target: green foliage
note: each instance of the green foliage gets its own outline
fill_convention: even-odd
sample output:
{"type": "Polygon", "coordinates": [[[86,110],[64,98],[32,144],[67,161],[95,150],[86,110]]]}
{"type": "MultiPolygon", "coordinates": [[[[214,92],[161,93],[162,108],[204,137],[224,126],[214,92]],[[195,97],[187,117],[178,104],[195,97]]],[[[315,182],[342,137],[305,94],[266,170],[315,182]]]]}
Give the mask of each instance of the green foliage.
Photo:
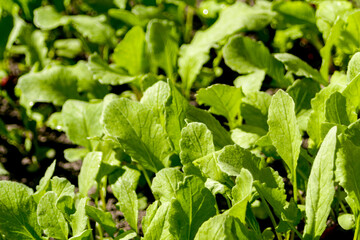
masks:
{"type": "MultiPolygon", "coordinates": [[[[0,119],[1,141],[18,149],[22,158],[31,161],[28,170],[38,177],[28,183],[36,185],[35,191],[21,183],[0,180],[0,239],[155,239],[279,239],[326,239],[325,232],[340,226],[356,239],[360,238],[360,167],[358,159],[360,152],[360,101],[359,32],[360,14],[356,1],[259,1],[252,3],[210,0],[206,1],[105,0],[63,1],[29,0],[0,1],[0,58],[1,102],[0,115],[11,112],[11,116],[0,119]],[[70,141],[63,143],[64,153],[49,154],[43,131],[55,130],[49,136],[58,136],[62,131],[70,141]],[[81,160],[81,169],[76,179],[53,176],[64,173],[56,169],[66,160],[74,164],[81,160]],[[24,125],[17,128],[10,123],[14,119],[24,125]],[[37,173],[51,163],[42,178],[37,173]],[[7,105],[15,111],[7,111],[7,105]]],[[[6,169],[10,160],[1,158],[0,174],[10,179],[20,174],[12,174],[13,168],[6,169]]]]}

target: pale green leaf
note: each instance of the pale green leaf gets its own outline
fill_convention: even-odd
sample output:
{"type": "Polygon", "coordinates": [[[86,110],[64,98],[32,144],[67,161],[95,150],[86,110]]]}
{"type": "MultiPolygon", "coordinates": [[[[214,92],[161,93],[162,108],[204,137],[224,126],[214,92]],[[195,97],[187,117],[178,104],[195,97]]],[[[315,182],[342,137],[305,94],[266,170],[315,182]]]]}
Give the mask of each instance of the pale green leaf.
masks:
{"type": "Polygon", "coordinates": [[[136,75],[144,73],[145,65],[146,61],[145,54],[145,34],[141,27],[136,26],[127,32],[124,38],[116,47],[112,56],[113,59],[116,64],[117,65],[126,69],[130,75],[136,75]]]}
{"type": "Polygon", "coordinates": [[[157,117],[150,109],[138,102],[132,101],[128,99],[123,98],[114,100],[107,104],[103,112],[102,119],[106,132],[108,132],[110,136],[116,137],[124,149],[126,153],[130,155],[133,159],[137,161],[145,168],[154,172],[156,172],[165,166],[169,166],[169,157],[172,151],[172,150],[169,140],[165,131],[161,125],[157,123],[157,117]]]}
{"type": "Polygon", "coordinates": [[[216,148],[220,149],[225,146],[233,144],[233,142],[228,131],[219,123],[219,121],[208,112],[204,110],[191,106],[187,109],[186,115],[186,119],[190,122],[200,122],[205,124],[207,128],[211,131],[216,148]]]}
{"type": "Polygon", "coordinates": [[[104,212],[104,211],[89,205],[85,205],[86,213],[89,217],[93,219],[98,223],[104,228],[106,232],[113,236],[116,232],[117,230],[116,225],[114,221],[110,212],[104,212]]]}
{"type": "Polygon", "coordinates": [[[93,17],[85,15],[76,15],[71,17],[71,23],[75,29],[91,42],[99,44],[104,44],[112,46],[115,45],[116,40],[115,36],[115,32],[113,28],[109,25],[105,23],[106,19],[104,15],[100,15],[96,17],[93,17]]]}
{"type": "Polygon", "coordinates": [[[277,151],[289,168],[292,174],[294,174],[296,170],[297,162],[299,156],[302,140],[296,118],[295,113],[295,105],[293,100],[288,94],[281,90],[279,90],[272,98],[271,103],[269,109],[268,122],[269,128],[269,132],[273,145],[276,147],[277,151]]]}
{"type": "Polygon", "coordinates": [[[350,230],[355,227],[355,218],[353,214],[345,213],[347,214],[341,214],[338,218],[338,222],[341,227],[346,230],[350,230]]]}
{"type": "Polygon", "coordinates": [[[51,191],[45,194],[40,200],[37,209],[37,219],[41,227],[49,237],[60,239],[68,239],[68,225],[63,214],[56,206],[56,201],[58,197],[55,192],[51,191]]]}
{"type": "Polygon", "coordinates": [[[246,73],[250,73],[261,70],[265,71],[276,83],[279,87],[287,87],[290,83],[285,77],[285,72],[284,65],[279,61],[271,55],[269,49],[265,47],[263,43],[255,41],[248,37],[238,36],[233,36],[225,46],[223,50],[224,58],[226,64],[232,69],[242,74],[246,73]]]}
{"type": "Polygon", "coordinates": [[[275,58],[282,62],[287,70],[292,72],[296,75],[298,76],[302,76],[313,79],[314,80],[321,84],[326,85],[324,86],[328,85],[328,81],[324,79],[323,78],[320,73],[320,72],[313,68],[308,64],[304,61],[299,58],[298,57],[288,53],[280,53],[274,55],[275,58]]]}
{"type": "Polygon", "coordinates": [[[101,127],[100,120],[101,114],[103,107],[103,103],[90,103],[81,101],[73,100],[67,100],[63,106],[62,111],[62,117],[64,124],[66,128],[65,130],[70,140],[75,143],[85,147],[89,150],[93,150],[97,143],[86,138],[95,137],[99,137],[103,132],[102,125],[101,127]]]}
{"type": "Polygon", "coordinates": [[[38,8],[34,12],[34,24],[39,28],[43,30],[51,30],[56,28],[60,26],[68,24],[70,22],[70,18],[66,16],[64,16],[57,12],[55,8],[51,6],[46,6],[38,8]]]}
{"type": "Polygon", "coordinates": [[[181,129],[186,126],[185,119],[187,116],[187,112],[190,107],[190,105],[185,97],[183,96],[172,82],[173,81],[167,81],[170,88],[170,96],[166,103],[165,113],[166,121],[165,119],[166,130],[171,140],[176,151],[178,152],[180,151],[179,147],[179,143],[181,135],[181,129]]]}
{"type": "Polygon", "coordinates": [[[47,102],[52,103],[59,106],[63,105],[66,100],[71,99],[82,99],[77,91],[77,78],[69,70],[64,67],[55,66],[36,73],[29,73],[24,75],[20,78],[16,88],[20,90],[22,95],[30,102],[47,102]]]}
{"type": "Polygon", "coordinates": [[[347,75],[347,81],[350,82],[357,77],[358,74],[359,76],[360,70],[359,64],[360,62],[360,52],[358,52],[353,55],[348,64],[347,75]]]}
{"type": "Polygon", "coordinates": [[[51,179],[50,184],[51,182],[51,191],[55,192],[58,198],[58,199],[66,195],[71,197],[74,198],[75,194],[74,195],[75,190],[75,186],[70,183],[70,181],[65,178],[60,178],[56,176],[55,176],[51,179]]]}
{"type": "Polygon", "coordinates": [[[121,179],[117,181],[121,184],[116,184],[116,189],[113,189],[120,195],[116,196],[119,202],[116,205],[118,206],[120,210],[124,215],[126,221],[127,221],[131,228],[137,231],[138,213],[138,201],[137,196],[135,191],[127,181],[124,181],[121,179]]]}
{"type": "Polygon", "coordinates": [[[0,230],[1,234],[6,238],[3,239],[15,239],[34,240],[32,239],[41,240],[41,235],[42,237],[40,226],[38,225],[36,213],[36,204],[32,196],[33,190],[22,184],[14,182],[6,181],[0,181],[0,230]]]}
{"type": "Polygon", "coordinates": [[[344,1],[320,1],[317,8],[316,13],[316,24],[318,28],[323,34],[323,38],[327,41],[329,40],[329,36],[331,29],[335,22],[338,16],[340,16],[352,9],[352,5],[350,2],[344,1]]]}
{"type": "Polygon", "coordinates": [[[151,221],[149,224],[146,229],[144,236],[144,240],[168,240],[177,239],[170,233],[169,229],[170,227],[169,216],[170,216],[169,212],[171,208],[171,202],[165,202],[161,204],[161,206],[157,208],[154,217],[153,215],[151,221]]]}
{"type": "Polygon", "coordinates": [[[88,216],[86,215],[86,211],[85,207],[89,198],[85,197],[80,199],[76,207],[76,212],[72,215],[71,216],[71,222],[70,222],[73,234],[73,236],[76,236],[86,234],[82,232],[87,228],[88,220],[88,216]]]}
{"type": "Polygon", "coordinates": [[[239,220],[234,217],[230,216],[226,214],[220,214],[211,218],[204,223],[199,229],[195,237],[195,240],[200,240],[205,239],[209,240],[242,239],[259,239],[258,236],[254,236],[254,233],[245,227],[239,220]]]}
{"type": "Polygon", "coordinates": [[[225,212],[231,216],[238,218],[245,225],[245,221],[247,205],[251,197],[253,182],[253,178],[250,172],[244,168],[236,178],[235,182],[235,186],[232,189],[232,207],[228,210],[225,212]]]}
{"type": "Polygon", "coordinates": [[[68,239],[71,240],[87,240],[91,237],[92,231],[91,229],[87,229],[89,230],[84,230],[84,231],[68,239]]]}
{"type": "Polygon", "coordinates": [[[91,71],[94,75],[94,78],[98,80],[100,82],[104,84],[116,85],[120,85],[132,82],[136,80],[138,78],[135,76],[130,76],[124,71],[111,67],[104,61],[95,53],[96,54],[91,55],[89,59],[88,65],[91,71]]]}
{"type": "MultiPolygon", "coordinates": [[[[170,89],[168,84],[162,81],[159,81],[151,86],[151,87],[147,88],[143,95],[141,99],[141,103],[146,106],[154,112],[159,118],[161,122],[166,120],[165,119],[165,104],[170,95],[170,89]]],[[[163,127],[166,123],[162,123],[163,127]]]]}
{"type": "Polygon", "coordinates": [[[193,162],[195,160],[203,157],[216,151],[213,142],[213,137],[211,133],[207,128],[205,124],[199,123],[193,122],[195,123],[190,123],[182,129],[181,133],[180,148],[181,149],[180,156],[181,161],[183,165],[193,162]]]}
{"type": "Polygon", "coordinates": [[[265,71],[261,70],[256,70],[258,71],[255,71],[246,75],[242,75],[238,77],[234,80],[234,86],[235,86],[238,88],[242,87],[241,88],[245,95],[249,94],[250,93],[259,91],[260,89],[266,74],[265,71]]]}
{"type": "Polygon", "coordinates": [[[53,175],[55,169],[56,163],[56,159],[47,169],[43,177],[41,178],[38,186],[36,186],[36,190],[37,190],[33,195],[33,197],[36,203],[38,203],[43,195],[47,192],[46,191],[50,184],[50,180],[53,175]]]}
{"type": "Polygon", "coordinates": [[[240,105],[244,96],[240,88],[237,88],[230,86],[222,84],[215,84],[205,89],[201,89],[197,92],[196,99],[199,104],[204,104],[210,107],[209,111],[214,114],[224,116],[228,120],[230,128],[233,128],[237,126],[241,125],[242,121],[240,114],[240,105]]]}
{"type": "Polygon", "coordinates": [[[170,231],[178,239],[194,239],[195,236],[199,228],[202,224],[216,213],[215,206],[215,198],[207,188],[205,188],[204,184],[200,178],[193,176],[187,176],[182,183],[180,183],[177,191],[176,192],[176,198],[171,202],[170,217],[169,221],[171,226],[170,231]]]}
{"type": "Polygon", "coordinates": [[[146,38],[152,56],[155,60],[157,66],[161,67],[165,72],[167,76],[171,78],[173,73],[175,72],[178,52],[178,44],[179,38],[176,27],[174,23],[167,20],[152,19],[147,25],[146,38]]]}
{"type": "Polygon", "coordinates": [[[340,93],[338,92],[334,92],[336,93],[331,94],[329,98],[326,100],[325,107],[325,115],[327,122],[338,124],[347,125],[351,124],[350,123],[349,117],[346,110],[346,100],[344,96],[340,93]]]}
{"type": "Polygon", "coordinates": [[[190,90],[203,65],[211,58],[208,55],[210,50],[216,43],[237,32],[242,31],[254,31],[262,29],[271,21],[273,14],[270,10],[259,7],[251,7],[241,2],[236,2],[235,4],[222,10],[218,19],[211,27],[204,31],[198,31],[195,35],[191,43],[186,45],[183,45],[180,50],[180,57],[178,62],[179,66],[179,71],[183,84],[183,89],[190,90]]]}
{"type": "Polygon", "coordinates": [[[322,143],[312,166],[312,167],[308,182],[306,200],[306,221],[304,233],[304,239],[319,239],[326,227],[326,223],[331,209],[331,204],[335,193],[334,184],[334,175],[335,155],[337,138],[336,136],[337,128],[333,127],[329,132],[322,143]]]}
{"type": "Polygon", "coordinates": [[[176,191],[178,187],[178,184],[183,181],[184,176],[182,172],[174,168],[166,168],[161,170],[160,170],[153,179],[153,181],[151,187],[152,192],[154,196],[158,199],[160,199],[161,203],[170,202],[176,195],[176,191]]]}
{"type": "Polygon", "coordinates": [[[360,170],[360,162],[358,161],[358,157],[360,153],[360,147],[356,145],[352,140],[345,135],[340,135],[340,147],[337,153],[336,166],[336,181],[340,181],[340,186],[342,186],[347,194],[346,200],[350,206],[355,216],[359,216],[358,215],[360,208],[360,174],[358,174],[360,170]]]}
{"type": "MultiPolygon", "coordinates": [[[[337,91],[341,92],[344,87],[342,84],[332,83],[330,85],[323,89],[314,96],[316,97],[311,100],[311,106],[312,108],[311,113],[309,119],[307,132],[314,143],[317,149],[320,145],[322,139],[321,128],[321,124],[326,121],[326,114],[325,116],[326,108],[326,101],[331,95],[332,94],[337,91]]],[[[345,79],[346,81],[346,76],[345,79]]]]}
{"type": "Polygon", "coordinates": [[[100,166],[102,158],[102,152],[91,152],[86,155],[86,156],[84,160],[79,174],[78,181],[79,190],[80,194],[84,197],[88,196],[88,192],[93,185],[95,185],[96,176],[97,176],[100,166]]]}

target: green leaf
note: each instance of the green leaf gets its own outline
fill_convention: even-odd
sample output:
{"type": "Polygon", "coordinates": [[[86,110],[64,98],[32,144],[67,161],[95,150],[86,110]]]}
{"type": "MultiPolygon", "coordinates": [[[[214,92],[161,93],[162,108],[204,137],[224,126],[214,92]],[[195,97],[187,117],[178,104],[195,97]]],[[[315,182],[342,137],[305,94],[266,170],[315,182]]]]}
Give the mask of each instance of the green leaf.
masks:
{"type": "Polygon", "coordinates": [[[240,147],[237,145],[233,145],[229,146],[226,146],[218,158],[219,163],[218,164],[221,170],[230,176],[239,176],[242,168],[249,170],[252,175],[255,179],[259,179],[260,169],[260,159],[249,151],[240,147]]]}
{"type": "Polygon", "coordinates": [[[245,121],[246,125],[255,127],[260,128],[266,131],[268,130],[268,126],[267,122],[268,116],[268,111],[271,101],[271,96],[268,94],[264,92],[259,91],[247,95],[243,100],[241,104],[241,114],[243,118],[245,121]]]}
{"type": "MultiPolygon", "coordinates": [[[[331,82],[331,84],[325,88],[324,88],[319,92],[316,95],[311,101],[311,106],[312,108],[311,113],[309,118],[308,127],[307,131],[316,148],[318,148],[320,145],[322,139],[321,128],[321,124],[326,121],[326,114],[325,116],[326,108],[326,101],[331,95],[333,93],[337,91],[341,92],[344,87],[342,84],[335,83],[331,82]]],[[[332,77],[334,78],[335,73],[332,77]]]]}
{"type": "Polygon", "coordinates": [[[231,216],[238,218],[245,225],[245,221],[247,205],[251,197],[252,190],[253,184],[253,178],[251,174],[248,170],[244,169],[242,169],[239,175],[240,176],[237,176],[235,181],[235,185],[232,189],[232,196],[233,198],[232,203],[232,207],[228,210],[225,212],[231,216]]]}
{"type": "Polygon", "coordinates": [[[41,227],[49,237],[60,239],[68,239],[68,225],[63,214],[56,206],[56,201],[58,197],[56,193],[51,191],[45,194],[40,200],[37,209],[37,219],[41,227]]]}
{"type": "Polygon", "coordinates": [[[75,29],[91,42],[99,44],[112,46],[116,44],[115,32],[113,28],[109,25],[105,23],[106,19],[104,15],[100,15],[96,17],[93,17],[85,15],[76,15],[71,17],[71,23],[75,29]]]}
{"type": "Polygon", "coordinates": [[[210,50],[216,43],[237,32],[242,31],[256,31],[265,27],[271,20],[273,15],[270,10],[259,7],[251,7],[241,2],[236,2],[235,4],[222,10],[218,19],[211,27],[204,31],[198,31],[195,35],[191,43],[186,45],[183,45],[180,50],[180,57],[178,62],[179,66],[179,71],[183,84],[183,89],[189,91],[193,84],[202,67],[210,58],[208,54],[210,50]],[[240,11],[243,14],[239,14],[240,11]]]}
{"type": "Polygon", "coordinates": [[[242,87],[241,88],[244,94],[247,95],[250,93],[254,92],[258,92],[260,89],[266,74],[265,71],[261,70],[256,70],[258,71],[255,71],[246,75],[242,75],[238,77],[234,80],[234,86],[236,86],[238,88],[242,87]]]}
{"type": "Polygon", "coordinates": [[[171,81],[167,81],[170,88],[170,96],[167,101],[165,105],[165,115],[166,121],[165,119],[166,130],[171,140],[176,151],[178,152],[180,151],[179,147],[179,143],[181,135],[181,131],[186,124],[185,119],[187,116],[187,112],[190,106],[190,105],[183,95],[179,91],[176,87],[171,81]]]}
{"type": "Polygon", "coordinates": [[[359,45],[360,39],[360,24],[359,26],[360,18],[360,12],[356,11],[354,11],[348,15],[347,14],[346,23],[339,36],[338,37],[337,47],[339,47],[344,53],[349,54],[353,54],[358,51],[360,44],[359,45]]]}
{"type": "Polygon", "coordinates": [[[324,86],[328,85],[328,81],[325,80],[318,71],[296,56],[293,55],[288,53],[278,53],[280,54],[275,54],[274,57],[278,60],[282,62],[287,70],[292,72],[296,75],[298,76],[302,76],[313,79],[314,80],[321,84],[326,85],[324,86]]]}
{"type": "Polygon", "coordinates": [[[130,227],[136,231],[137,231],[138,211],[138,201],[137,196],[135,190],[131,189],[129,186],[123,185],[118,189],[116,190],[122,195],[118,199],[119,202],[116,204],[119,208],[121,212],[123,212],[124,216],[130,227]]]}
{"type": "Polygon", "coordinates": [[[124,38],[116,47],[112,56],[113,59],[116,64],[117,65],[126,69],[130,75],[137,75],[145,72],[145,65],[146,61],[145,54],[145,34],[141,27],[136,26],[127,32],[124,38]]]}
{"type": "Polygon", "coordinates": [[[315,13],[313,7],[309,3],[300,1],[286,2],[280,1],[278,2],[274,2],[272,6],[273,11],[278,12],[274,22],[277,22],[278,27],[285,27],[288,25],[307,25],[307,27],[315,27],[315,13]],[[285,26],[281,26],[284,24],[285,26]]]}
{"type": "Polygon", "coordinates": [[[355,227],[355,218],[353,214],[348,214],[348,213],[346,214],[341,214],[338,218],[338,222],[341,227],[345,230],[350,230],[355,227]]]}
{"type": "Polygon", "coordinates": [[[176,198],[171,202],[170,217],[169,221],[171,226],[170,231],[177,239],[194,239],[195,236],[199,228],[202,224],[216,213],[215,206],[215,198],[207,188],[205,188],[204,184],[200,178],[193,176],[187,176],[182,183],[180,183],[177,191],[176,192],[176,198]]]}
{"type": "Polygon", "coordinates": [[[88,199],[89,198],[85,197],[80,199],[76,207],[76,212],[72,215],[71,216],[71,221],[70,223],[72,228],[73,236],[83,236],[81,235],[87,236],[84,232],[87,227],[88,221],[88,217],[86,214],[86,207],[88,199]]]}
{"type": "Polygon", "coordinates": [[[261,128],[250,126],[252,125],[244,125],[240,127],[232,130],[231,133],[231,137],[234,142],[238,145],[243,148],[248,149],[254,148],[257,142],[261,137],[267,134],[267,132],[261,128]]]}
{"type": "Polygon", "coordinates": [[[74,162],[83,159],[89,151],[88,149],[84,148],[68,148],[64,150],[64,157],[67,161],[72,162],[74,162]]]}
{"type": "Polygon", "coordinates": [[[341,18],[337,18],[335,22],[330,31],[329,35],[325,44],[323,48],[320,49],[320,54],[322,58],[322,62],[320,70],[320,72],[324,79],[328,79],[329,73],[329,68],[331,63],[332,49],[340,35],[344,24],[345,24],[343,20],[341,18]]]}
{"type": "MultiPolygon", "coordinates": [[[[48,64],[49,60],[47,57],[48,51],[45,40],[45,35],[42,31],[38,30],[34,30],[32,26],[27,24],[19,23],[19,27],[17,30],[19,35],[17,39],[19,40],[20,44],[24,45],[25,49],[25,58],[26,64],[32,67],[35,66],[35,70],[37,68],[42,69],[48,64]]],[[[15,30],[17,27],[15,24],[15,30]]],[[[12,39],[15,41],[16,38],[12,39]]],[[[10,37],[9,40],[10,43],[10,37]]]]}
{"type": "Polygon", "coordinates": [[[205,124],[199,123],[193,122],[195,123],[190,123],[182,129],[181,133],[180,148],[181,149],[180,156],[181,161],[183,165],[193,162],[195,160],[203,157],[216,151],[213,142],[213,137],[211,133],[207,128],[205,124]]]}
{"type": "Polygon", "coordinates": [[[320,1],[317,8],[316,13],[316,24],[318,28],[323,34],[323,38],[327,41],[329,40],[329,36],[331,29],[335,22],[338,16],[340,16],[352,9],[352,5],[350,2],[344,1],[320,1]]]}
{"type": "Polygon", "coordinates": [[[331,94],[329,98],[326,100],[325,109],[325,114],[327,122],[345,125],[349,125],[350,123],[349,117],[346,110],[346,99],[341,93],[337,92],[336,92],[332,94],[331,94]]]}
{"type": "Polygon", "coordinates": [[[147,25],[146,40],[153,58],[154,58],[157,66],[161,67],[165,71],[167,76],[171,78],[176,69],[176,65],[178,52],[179,46],[178,48],[179,37],[174,23],[167,20],[152,19],[147,25]]]}
{"type": "Polygon", "coordinates": [[[137,161],[145,168],[154,172],[157,172],[165,166],[169,166],[169,157],[172,151],[169,140],[165,131],[161,125],[157,123],[157,118],[153,112],[140,103],[122,98],[121,99],[117,99],[107,104],[103,112],[102,119],[106,131],[111,136],[116,137],[124,149],[126,153],[130,155],[133,159],[137,161]]]}
{"type": "Polygon", "coordinates": [[[57,56],[68,58],[75,58],[75,57],[80,55],[84,50],[83,49],[83,44],[80,39],[73,38],[75,39],[59,39],[55,41],[54,42],[54,48],[56,49],[55,51],[57,56]]]}
{"type": "Polygon", "coordinates": [[[242,121],[240,113],[240,105],[244,96],[240,88],[237,88],[230,86],[222,84],[215,84],[205,89],[201,89],[197,92],[196,99],[199,104],[204,104],[210,106],[209,111],[214,114],[220,115],[225,117],[228,121],[231,129],[242,124],[242,121]]]}
{"type": "Polygon", "coordinates": [[[261,70],[265,71],[272,79],[276,82],[277,86],[283,87],[287,87],[289,84],[288,80],[285,79],[285,72],[284,65],[270,54],[270,51],[265,47],[263,43],[255,41],[248,37],[238,36],[233,36],[228,42],[225,46],[223,50],[224,58],[226,64],[232,69],[237,72],[241,74],[250,73],[261,70]]]}
{"type": "Polygon", "coordinates": [[[81,101],[73,100],[67,100],[63,106],[62,113],[62,117],[66,130],[67,135],[71,141],[75,143],[85,147],[90,151],[96,148],[96,142],[89,140],[88,138],[101,136],[103,132],[100,122],[101,113],[103,108],[103,103],[89,103],[81,101]]]}
{"type": "Polygon", "coordinates": [[[239,220],[234,217],[230,216],[226,214],[220,214],[211,218],[204,223],[199,229],[195,237],[195,240],[199,240],[206,239],[210,240],[225,239],[259,239],[258,236],[254,236],[252,232],[243,225],[239,220]]]}
{"type": "Polygon", "coordinates": [[[160,207],[157,208],[155,214],[152,218],[150,223],[147,227],[144,236],[144,240],[158,240],[177,239],[169,232],[170,226],[169,219],[171,206],[171,202],[163,202],[160,207]]]}
{"type": "Polygon", "coordinates": [[[22,95],[30,102],[48,102],[53,104],[59,106],[63,105],[66,100],[71,99],[82,99],[77,91],[77,79],[69,70],[64,67],[55,66],[36,73],[29,73],[21,76],[17,85],[16,88],[20,90],[22,95]]]}
{"type": "Polygon", "coordinates": [[[84,230],[84,231],[80,233],[75,236],[72,237],[68,240],[87,240],[91,237],[92,231],[91,229],[87,229],[89,230],[84,230]]]}
{"type": "Polygon", "coordinates": [[[151,109],[160,120],[162,125],[165,126],[165,114],[165,105],[170,95],[170,90],[169,86],[166,82],[160,81],[151,86],[151,87],[147,88],[143,95],[141,99],[141,103],[151,109]]]}
{"type": "Polygon", "coordinates": [[[114,174],[110,176],[111,187],[115,196],[118,200],[117,206],[119,206],[121,212],[123,212],[125,219],[134,230],[137,231],[138,213],[138,201],[136,193],[136,188],[138,180],[140,177],[140,173],[137,171],[130,168],[125,168],[125,171],[119,172],[114,174]]]}
{"type": "Polygon", "coordinates": [[[347,81],[350,82],[357,77],[358,74],[359,76],[360,70],[359,64],[360,60],[360,52],[358,52],[353,55],[348,64],[347,77],[347,81]]]}
{"type": "Polygon", "coordinates": [[[351,138],[349,138],[345,135],[343,133],[340,137],[340,147],[337,153],[336,166],[335,177],[336,175],[336,181],[339,181],[340,186],[342,186],[347,194],[346,200],[351,208],[354,215],[358,217],[358,215],[360,208],[360,175],[358,174],[360,170],[360,162],[358,161],[358,157],[360,153],[360,146],[355,145],[351,138]]]}
{"type": "Polygon", "coordinates": [[[333,127],[327,134],[319,150],[312,166],[312,167],[308,182],[306,200],[306,221],[304,233],[304,239],[319,239],[326,227],[326,223],[331,209],[331,204],[335,194],[334,183],[334,175],[335,155],[337,138],[336,136],[337,128],[333,127]]]}
{"type": "Polygon", "coordinates": [[[46,6],[38,8],[34,12],[34,24],[39,28],[43,30],[51,30],[56,28],[60,26],[66,25],[70,22],[70,18],[66,16],[64,16],[57,12],[54,7],[50,6],[46,6]]]}
{"type": "Polygon", "coordinates": [[[120,85],[132,82],[136,80],[138,78],[135,76],[130,76],[124,71],[119,70],[121,69],[116,69],[110,66],[100,58],[100,56],[95,53],[90,56],[89,60],[88,65],[91,71],[94,75],[94,78],[100,82],[100,83],[114,85],[120,85]]]}
{"type": "Polygon", "coordinates": [[[215,146],[219,149],[223,148],[224,146],[233,144],[233,142],[228,131],[224,128],[222,126],[217,119],[213,117],[210,113],[204,110],[190,106],[186,113],[186,119],[190,122],[200,122],[205,124],[206,126],[211,132],[213,134],[213,138],[215,146]]]}
{"type": "Polygon", "coordinates": [[[56,164],[56,160],[54,160],[52,164],[48,167],[43,177],[41,178],[38,186],[36,186],[36,190],[37,190],[33,195],[33,197],[36,203],[39,203],[40,200],[45,193],[50,184],[50,180],[53,175],[55,168],[56,164]]]}
{"type": "Polygon", "coordinates": [[[98,173],[102,159],[102,152],[91,152],[86,155],[86,156],[84,160],[79,174],[78,181],[79,190],[80,194],[84,197],[87,197],[89,189],[95,184],[96,177],[98,173]]]}
{"type": "Polygon", "coordinates": [[[318,83],[307,78],[305,78],[301,80],[296,80],[287,90],[286,92],[293,98],[295,105],[295,112],[297,116],[303,109],[311,109],[311,99],[315,97],[316,93],[320,91],[320,86],[318,83]]]}
{"type": "Polygon", "coordinates": [[[271,103],[269,109],[268,122],[269,128],[269,132],[273,145],[276,147],[277,151],[289,168],[292,174],[296,174],[297,161],[299,156],[302,140],[296,118],[295,113],[295,109],[294,102],[288,94],[281,90],[279,90],[272,98],[271,103]]]}
{"type": "Polygon", "coordinates": [[[3,239],[32,239],[41,240],[41,230],[38,224],[36,214],[36,204],[32,196],[33,190],[24,185],[19,183],[7,181],[0,181],[0,230],[1,234],[6,238],[3,239]]]}
{"type": "Polygon", "coordinates": [[[104,228],[106,232],[113,236],[117,231],[116,225],[114,221],[110,212],[105,212],[99,209],[89,205],[85,205],[86,213],[89,217],[93,219],[98,223],[104,228]]]}
{"type": "Polygon", "coordinates": [[[146,214],[143,218],[142,221],[142,225],[143,233],[146,234],[147,230],[153,219],[160,205],[160,201],[156,200],[148,206],[146,210],[146,214]]]}
{"type": "Polygon", "coordinates": [[[65,178],[61,178],[54,176],[51,180],[51,191],[55,192],[58,197],[59,200],[61,197],[66,195],[71,197],[74,198],[74,196],[75,186],[70,183],[70,181],[65,178]]]}
{"type": "Polygon", "coordinates": [[[153,181],[151,187],[152,192],[154,196],[158,199],[160,199],[161,203],[170,202],[176,195],[176,191],[178,187],[178,184],[183,181],[184,177],[183,173],[177,169],[173,168],[167,168],[160,170],[153,179],[153,181]]]}

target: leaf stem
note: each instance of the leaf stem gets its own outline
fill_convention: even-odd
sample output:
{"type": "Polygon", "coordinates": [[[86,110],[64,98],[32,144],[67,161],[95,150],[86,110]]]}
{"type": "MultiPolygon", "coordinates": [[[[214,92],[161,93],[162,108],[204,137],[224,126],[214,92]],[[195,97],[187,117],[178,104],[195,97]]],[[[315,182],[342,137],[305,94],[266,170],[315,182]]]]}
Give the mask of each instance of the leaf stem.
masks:
{"type": "Polygon", "coordinates": [[[258,190],[258,192],[263,203],[264,203],[265,209],[269,216],[273,226],[278,240],[282,240],[282,237],[280,233],[276,232],[276,228],[277,224],[275,220],[274,216],[268,204],[260,192],[258,190]]]}
{"type": "Polygon", "coordinates": [[[193,20],[194,10],[191,6],[187,6],[186,17],[185,31],[184,35],[184,39],[185,43],[189,43],[191,40],[191,34],[193,26],[193,20]]]}
{"type": "Polygon", "coordinates": [[[297,203],[298,199],[298,194],[297,183],[297,179],[296,168],[293,172],[293,194],[295,203],[297,203]]]}
{"type": "Polygon", "coordinates": [[[151,185],[152,187],[151,181],[148,175],[146,170],[140,165],[138,165],[139,170],[143,172],[145,178],[147,183],[151,189],[151,185]]]}
{"type": "Polygon", "coordinates": [[[360,220],[359,213],[356,218],[356,222],[355,231],[354,238],[352,239],[357,240],[359,239],[360,224],[360,220]]]}

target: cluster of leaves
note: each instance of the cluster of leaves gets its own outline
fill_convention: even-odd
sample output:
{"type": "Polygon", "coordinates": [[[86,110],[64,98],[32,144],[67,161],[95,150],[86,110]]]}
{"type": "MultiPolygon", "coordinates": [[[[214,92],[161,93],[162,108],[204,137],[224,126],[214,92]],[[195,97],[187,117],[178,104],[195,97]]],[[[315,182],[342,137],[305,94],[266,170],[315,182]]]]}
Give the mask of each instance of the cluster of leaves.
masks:
{"type": "MultiPolygon", "coordinates": [[[[216,0],[201,1],[150,1],[103,0],[65,1],[13,0],[0,2],[0,53],[4,77],[9,74],[8,63],[16,58],[24,74],[20,77],[15,89],[27,118],[65,133],[72,142],[81,147],[65,149],[65,159],[71,162],[81,159],[82,165],[78,180],[78,190],[65,178],[53,177],[56,161],[49,167],[35,191],[22,184],[8,181],[0,181],[0,239],[91,239],[95,238],[105,239],[274,239],[319,239],[327,226],[328,219],[339,224],[346,230],[355,229],[354,239],[360,238],[360,165],[358,158],[360,151],[360,121],[357,114],[360,107],[360,32],[360,13],[350,1],[322,1],[309,3],[300,1],[258,1],[251,6],[246,3],[216,0]],[[298,40],[311,44],[322,59],[320,71],[289,52],[298,40]],[[123,214],[131,230],[118,229],[111,215],[106,209],[109,188],[117,200],[116,206],[123,214]],[[138,191],[141,177],[145,179],[155,200],[144,207],[138,191]],[[225,72],[237,73],[233,85],[223,84],[225,72]],[[140,229],[138,223],[138,208],[147,208],[140,229]],[[46,103],[50,111],[38,111],[35,103],[46,103]],[[188,100],[196,90],[196,102],[188,100]],[[201,23],[201,28],[195,31],[195,23],[201,23]],[[275,162],[281,162],[280,167],[273,167],[275,162]],[[203,104],[207,110],[197,107],[203,104]]],[[[12,135],[0,120],[0,133],[11,140],[12,135]]]]}

